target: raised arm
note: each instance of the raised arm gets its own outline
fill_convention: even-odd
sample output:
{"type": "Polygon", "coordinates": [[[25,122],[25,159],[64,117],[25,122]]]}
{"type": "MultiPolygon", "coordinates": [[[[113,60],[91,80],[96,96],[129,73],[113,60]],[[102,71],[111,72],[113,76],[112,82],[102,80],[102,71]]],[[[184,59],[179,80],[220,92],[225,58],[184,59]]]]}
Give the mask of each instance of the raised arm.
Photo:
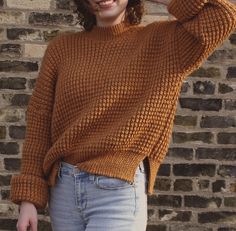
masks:
{"type": "Polygon", "coordinates": [[[177,18],[174,21],[175,25],[174,37],[175,35],[175,47],[180,65],[180,71],[186,74],[190,74],[195,69],[201,65],[207,58],[236,28],[236,6],[228,0],[171,0],[167,7],[169,12],[177,18]]]}
{"type": "Polygon", "coordinates": [[[26,117],[27,124],[26,135],[23,145],[21,164],[21,170],[19,175],[12,176],[11,181],[10,200],[19,205],[23,201],[27,201],[33,203],[37,209],[41,209],[45,208],[48,200],[48,187],[43,175],[43,163],[44,157],[51,145],[50,127],[54,98],[54,92],[57,76],[57,72],[60,58],[59,45],[60,36],[58,36],[50,41],[45,52],[40,69],[30,101],[27,108],[26,117]]]}

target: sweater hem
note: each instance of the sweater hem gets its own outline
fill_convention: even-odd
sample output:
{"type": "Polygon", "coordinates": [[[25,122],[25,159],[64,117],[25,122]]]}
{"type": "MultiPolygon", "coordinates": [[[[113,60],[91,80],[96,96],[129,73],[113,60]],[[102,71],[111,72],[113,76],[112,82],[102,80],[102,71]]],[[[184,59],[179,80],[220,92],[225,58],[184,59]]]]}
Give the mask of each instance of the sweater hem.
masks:
{"type": "MultiPolygon", "coordinates": [[[[110,177],[116,177],[129,182],[132,183],[134,182],[135,174],[137,168],[141,161],[144,161],[146,167],[147,181],[147,194],[151,196],[154,192],[154,186],[157,172],[161,164],[159,160],[154,159],[149,156],[141,155],[127,155],[126,156],[122,155],[117,155],[113,162],[112,157],[106,154],[99,163],[95,159],[79,163],[76,163],[68,161],[62,160],[70,164],[75,165],[81,170],[88,172],[92,174],[102,175],[110,177]]],[[[52,170],[47,181],[48,185],[53,187],[57,183],[57,179],[58,173],[60,166],[60,160],[56,160],[53,165],[52,170]]]]}

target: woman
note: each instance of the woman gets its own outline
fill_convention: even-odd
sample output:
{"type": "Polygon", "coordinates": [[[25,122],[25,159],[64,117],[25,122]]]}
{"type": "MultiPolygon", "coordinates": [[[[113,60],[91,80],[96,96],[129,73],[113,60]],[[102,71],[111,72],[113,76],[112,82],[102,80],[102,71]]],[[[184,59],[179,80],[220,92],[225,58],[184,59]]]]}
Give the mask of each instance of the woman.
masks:
{"type": "Polygon", "coordinates": [[[31,99],[27,109],[27,131],[23,151],[21,175],[13,177],[11,181],[11,200],[20,205],[20,213],[16,230],[24,231],[29,225],[33,231],[37,230],[37,209],[45,208],[48,201],[53,230],[90,231],[110,230],[117,231],[142,231],[146,230],[147,214],[147,194],[152,195],[156,174],[167,151],[175,114],[176,104],[183,80],[207,58],[236,28],[236,7],[227,0],[158,0],[154,2],[166,4],[168,11],[177,18],[171,21],[154,22],[144,26],[139,25],[142,14],[142,2],[138,0],[118,0],[103,2],[98,0],[76,1],[78,13],[85,30],[81,32],[65,34],[56,37],[48,45],[31,99]]]}

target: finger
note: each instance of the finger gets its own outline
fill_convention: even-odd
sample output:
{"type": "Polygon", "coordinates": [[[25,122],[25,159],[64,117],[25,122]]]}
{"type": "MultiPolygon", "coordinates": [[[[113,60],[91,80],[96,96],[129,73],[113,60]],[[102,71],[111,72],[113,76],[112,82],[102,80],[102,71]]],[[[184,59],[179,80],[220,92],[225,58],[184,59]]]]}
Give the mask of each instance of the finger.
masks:
{"type": "Polygon", "coordinates": [[[17,225],[19,224],[16,225],[17,231],[27,231],[27,225],[21,224],[17,225]]]}
{"type": "Polygon", "coordinates": [[[35,220],[31,220],[30,222],[31,226],[31,230],[33,231],[37,231],[37,221],[35,220]]]}

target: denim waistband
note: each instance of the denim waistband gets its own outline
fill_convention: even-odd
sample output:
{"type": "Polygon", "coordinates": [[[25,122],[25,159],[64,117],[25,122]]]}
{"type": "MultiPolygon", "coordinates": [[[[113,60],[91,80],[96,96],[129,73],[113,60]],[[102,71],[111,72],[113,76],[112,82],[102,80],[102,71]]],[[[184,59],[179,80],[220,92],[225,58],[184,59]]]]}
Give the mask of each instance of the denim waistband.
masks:
{"type": "MultiPolygon", "coordinates": [[[[87,174],[89,173],[83,170],[80,170],[77,165],[73,165],[64,161],[60,161],[59,169],[60,171],[63,167],[63,169],[67,169],[70,173],[75,173],[81,175],[87,174]]],[[[139,171],[140,171],[144,173],[145,171],[144,161],[141,161],[139,164],[137,170],[136,168],[136,172],[139,171]]]]}

